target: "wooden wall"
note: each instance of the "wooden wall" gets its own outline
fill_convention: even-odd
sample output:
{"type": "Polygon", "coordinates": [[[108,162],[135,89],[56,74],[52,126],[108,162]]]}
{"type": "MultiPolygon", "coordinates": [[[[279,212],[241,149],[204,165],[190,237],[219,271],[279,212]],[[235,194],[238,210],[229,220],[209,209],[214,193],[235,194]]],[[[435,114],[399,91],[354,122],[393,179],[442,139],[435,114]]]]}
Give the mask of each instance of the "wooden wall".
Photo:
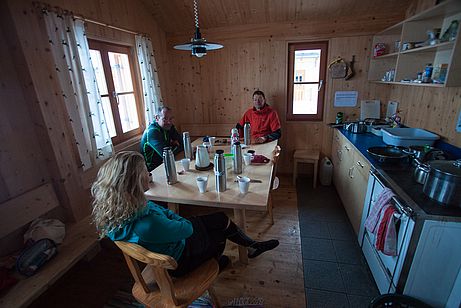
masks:
{"type": "MultiPolygon", "coordinates": [[[[363,31],[363,24],[351,22],[343,28],[348,30],[342,33],[341,27],[330,24],[313,24],[300,30],[301,36],[284,37],[283,35],[268,35],[271,31],[270,27],[256,31],[252,38],[243,37],[252,31],[243,31],[242,38],[233,38],[239,34],[226,30],[220,31],[214,30],[209,32],[212,36],[209,40],[222,43],[225,47],[220,50],[209,52],[203,59],[197,59],[186,52],[174,51],[169,52],[170,89],[167,98],[168,103],[176,108],[177,123],[228,123],[230,129],[240,118],[246,109],[252,106],[251,95],[256,88],[265,92],[267,100],[278,112],[282,123],[282,151],[280,172],[289,173],[292,169],[292,153],[295,148],[319,148],[324,154],[329,155],[331,144],[331,130],[325,125],[333,121],[337,110],[331,106],[335,91],[355,89],[359,91],[359,99],[375,98],[376,92],[386,92],[386,88],[367,83],[367,76],[371,39],[370,35],[349,36],[347,31],[354,33],[373,31],[373,26],[363,31]],[[350,61],[352,55],[356,55],[356,77],[349,81],[332,80],[328,78],[326,82],[326,101],[324,121],[314,122],[286,121],[287,73],[288,43],[295,41],[316,41],[319,40],[329,40],[329,60],[339,55],[350,61]]],[[[345,111],[351,120],[358,115],[358,107],[345,111]]],[[[178,37],[168,37],[169,45],[179,40],[178,37]]],[[[280,34],[281,29],[273,29],[276,34],[280,34]]],[[[385,25],[378,23],[377,27],[385,25]]]]}
{"type": "MultiPolygon", "coordinates": [[[[79,220],[90,213],[90,198],[87,180],[82,170],[78,168],[75,145],[59,90],[48,46],[48,40],[42,26],[42,22],[34,9],[32,0],[11,0],[0,2],[0,37],[3,43],[0,49],[0,98],[1,106],[0,119],[1,131],[0,140],[2,144],[0,154],[0,207],[8,199],[12,200],[25,192],[32,190],[47,182],[51,182],[61,205],[61,220],[79,220]]],[[[168,82],[167,59],[165,55],[166,41],[164,32],[157,25],[143,3],[137,0],[82,1],[50,0],[48,4],[72,11],[74,14],[119,27],[147,34],[152,37],[162,90],[168,91],[168,82]]],[[[113,40],[128,42],[127,35],[117,31],[90,25],[87,30],[89,36],[113,40]]],[[[1,248],[9,242],[21,241],[19,233],[5,240],[0,238],[0,250],[4,253],[8,252],[1,248]]]]}
{"type": "MultiPolygon", "coordinates": [[[[382,17],[376,24],[364,20],[356,21],[344,20],[340,23],[323,24],[318,22],[286,25],[282,26],[251,27],[247,26],[220,28],[203,31],[204,37],[211,41],[221,43],[225,46],[222,50],[210,51],[203,59],[198,59],[185,52],[168,49],[169,54],[170,90],[165,97],[168,103],[176,108],[177,123],[228,123],[230,129],[239,119],[245,110],[251,106],[251,93],[258,88],[266,93],[268,103],[277,110],[282,122],[282,151],[280,172],[289,173],[292,169],[292,153],[295,148],[319,148],[323,155],[330,155],[331,147],[331,130],[325,124],[333,122],[338,111],[344,112],[347,119],[354,120],[359,119],[361,99],[380,99],[383,116],[389,99],[400,101],[400,109],[406,125],[424,128],[439,134],[450,143],[461,146],[460,134],[454,131],[454,120],[460,109],[460,88],[438,89],[421,87],[393,86],[371,83],[366,80],[371,52],[372,34],[377,32],[404,19],[403,15],[399,19],[387,19],[387,27],[382,17]],[[340,56],[349,61],[355,55],[355,77],[349,81],[327,78],[326,85],[326,100],[324,120],[320,122],[304,122],[286,121],[287,65],[287,47],[289,42],[298,41],[329,40],[328,60],[340,56]],[[359,94],[357,108],[333,108],[334,92],[344,90],[357,90],[359,94]]],[[[176,43],[186,40],[184,36],[175,35],[167,37],[169,48],[176,43]]],[[[412,8],[412,13],[416,13],[428,7],[426,0],[423,4],[416,3],[412,8]]]]}

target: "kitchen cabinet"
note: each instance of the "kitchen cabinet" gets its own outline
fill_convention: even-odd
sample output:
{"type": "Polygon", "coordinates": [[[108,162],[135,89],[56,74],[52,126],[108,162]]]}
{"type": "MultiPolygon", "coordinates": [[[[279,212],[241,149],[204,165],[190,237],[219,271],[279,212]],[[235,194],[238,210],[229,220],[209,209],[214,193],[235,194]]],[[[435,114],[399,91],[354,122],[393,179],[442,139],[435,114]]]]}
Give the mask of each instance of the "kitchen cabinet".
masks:
{"type": "Polygon", "coordinates": [[[444,87],[461,86],[461,41],[460,37],[461,11],[461,0],[448,0],[399,23],[375,35],[373,39],[372,51],[377,44],[381,43],[385,45],[385,54],[371,58],[368,76],[368,80],[378,83],[411,85],[416,86],[444,87]],[[434,69],[432,75],[434,79],[442,74],[446,77],[441,79],[443,83],[418,83],[413,81],[417,79],[418,72],[424,72],[427,64],[432,64],[434,69]],[[446,41],[435,41],[430,46],[427,32],[436,29],[441,29],[439,37],[443,36],[454,20],[458,21],[457,29],[452,31],[453,35],[446,41]],[[419,42],[425,45],[421,47],[412,46],[419,42]],[[413,45],[405,51],[403,46],[413,45]]]}
{"type": "Polygon", "coordinates": [[[370,168],[370,164],[356,148],[343,136],[339,130],[335,130],[333,135],[332,150],[332,160],[334,168],[333,177],[334,183],[355,232],[358,234],[363,210],[363,206],[366,192],[369,172],[370,168]]]}

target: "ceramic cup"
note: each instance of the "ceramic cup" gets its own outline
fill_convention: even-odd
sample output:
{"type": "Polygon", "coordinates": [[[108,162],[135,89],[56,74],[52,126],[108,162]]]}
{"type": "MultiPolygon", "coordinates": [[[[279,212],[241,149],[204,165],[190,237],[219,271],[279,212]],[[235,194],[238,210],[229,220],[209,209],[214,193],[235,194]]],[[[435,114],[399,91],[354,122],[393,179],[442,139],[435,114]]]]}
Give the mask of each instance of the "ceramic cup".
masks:
{"type": "Polygon", "coordinates": [[[202,176],[198,176],[196,179],[197,185],[200,192],[201,193],[205,193],[207,185],[208,179],[208,177],[202,176]]]}
{"type": "Polygon", "coordinates": [[[190,169],[190,160],[189,158],[185,158],[181,160],[181,163],[184,171],[189,171],[190,169]]]}
{"type": "Polygon", "coordinates": [[[252,154],[248,153],[244,153],[243,155],[243,159],[246,166],[247,164],[247,166],[251,164],[251,162],[252,154]]]}
{"type": "Polygon", "coordinates": [[[216,137],[209,137],[209,142],[212,147],[215,145],[216,137]]]}
{"type": "Polygon", "coordinates": [[[252,155],[255,155],[255,150],[247,150],[247,154],[248,153],[252,155]]]}
{"type": "Polygon", "coordinates": [[[240,193],[242,194],[246,194],[248,192],[250,183],[250,178],[243,176],[244,177],[239,177],[238,181],[240,193]]]}

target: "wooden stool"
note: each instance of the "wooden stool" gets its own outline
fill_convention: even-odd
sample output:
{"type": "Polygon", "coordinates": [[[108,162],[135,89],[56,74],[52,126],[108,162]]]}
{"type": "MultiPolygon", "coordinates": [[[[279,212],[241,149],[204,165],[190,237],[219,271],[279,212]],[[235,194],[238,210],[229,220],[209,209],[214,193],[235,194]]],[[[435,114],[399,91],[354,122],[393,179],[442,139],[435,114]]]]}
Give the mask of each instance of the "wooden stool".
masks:
{"type": "Polygon", "coordinates": [[[313,176],[313,187],[316,188],[317,176],[318,165],[319,157],[319,150],[311,149],[307,150],[295,150],[294,153],[293,157],[294,161],[293,170],[293,185],[296,185],[297,171],[297,164],[300,163],[309,163],[313,164],[314,169],[313,176]]]}

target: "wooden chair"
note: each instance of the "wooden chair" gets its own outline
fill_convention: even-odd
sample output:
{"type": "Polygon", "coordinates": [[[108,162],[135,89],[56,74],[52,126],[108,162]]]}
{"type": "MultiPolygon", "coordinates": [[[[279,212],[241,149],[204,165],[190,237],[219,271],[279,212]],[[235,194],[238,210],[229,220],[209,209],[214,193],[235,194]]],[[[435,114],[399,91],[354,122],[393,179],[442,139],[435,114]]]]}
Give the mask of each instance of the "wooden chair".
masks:
{"type": "Polygon", "coordinates": [[[131,273],[135,280],[135,283],[132,289],[132,293],[136,300],[148,307],[153,307],[157,308],[164,307],[186,307],[196,299],[199,298],[207,289],[216,307],[220,307],[211,285],[219,274],[219,267],[216,259],[211,259],[193,271],[179,278],[173,278],[169,275],[168,269],[177,269],[177,263],[173,257],[152,252],[134,243],[115,241],[115,243],[123,252],[126,261],[131,273]],[[138,261],[147,264],[141,272],[138,261]]]}
{"type": "Polygon", "coordinates": [[[277,145],[272,154],[273,171],[271,177],[270,189],[269,193],[268,206],[268,213],[271,220],[271,224],[273,225],[274,224],[273,213],[272,192],[272,190],[278,189],[278,185],[274,185],[275,179],[276,181],[277,164],[280,157],[281,150],[281,146],[277,145]]]}
{"type": "Polygon", "coordinates": [[[297,171],[297,167],[298,163],[309,163],[313,164],[313,188],[316,188],[318,166],[319,156],[320,155],[319,150],[314,149],[300,150],[299,149],[294,151],[293,160],[293,185],[296,186],[297,171]]]}

